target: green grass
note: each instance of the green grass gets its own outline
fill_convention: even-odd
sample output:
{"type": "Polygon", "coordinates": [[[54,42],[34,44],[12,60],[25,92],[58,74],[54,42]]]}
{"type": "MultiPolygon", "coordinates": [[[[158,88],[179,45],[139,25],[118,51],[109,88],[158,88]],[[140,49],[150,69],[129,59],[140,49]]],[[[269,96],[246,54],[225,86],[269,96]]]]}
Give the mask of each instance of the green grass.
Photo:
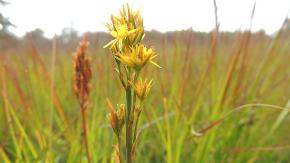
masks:
{"type": "MultiPolygon", "coordinates": [[[[248,42],[246,33],[236,34],[233,41],[227,41],[223,34],[218,38],[215,51],[208,40],[196,39],[188,39],[192,32],[178,32],[172,37],[165,37],[161,43],[154,44],[157,40],[151,39],[149,33],[147,42],[154,45],[159,54],[158,62],[162,67],[161,71],[151,67],[145,68],[145,75],[149,73],[153,75],[154,83],[151,93],[148,97],[141,117],[140,126],[142,130],[135,161],[144,163],[159,162],[175,163],[183,162],[289,162],[290,144],[289,111],[290,89],[290,56],[289,45],[290,41],[279,37],[268,39],[255,35],[248,42]],[[255,106],[251,105],[232,114],[217,125],[201,133],[196,133],[201,131],[234,109],[245,104],[268,104],[283,107],[283,110],[262,105],[255,106]]],[[[51,64],[51,55],[43,55],[36,52],[24,52],[21,54],[16,54],[0,55],[0,93],[0,162],[73,162],[86,161],[85,151],[81,144],[81,123],[80,111],[72,89],[73,70],[71,54],[57,53],[53,74],[51,64]],[[53,108],[52,117],[49,116],[53,108]],[[53,82],[53,94],[51,88],[53,82]]],[[[110,162],[116,140],[106,118],[107,111],[106,96],[116,103],[120,103],[125,99],[125,95],[121,93],[122,86],[114,72],[112,58],[104,48],[93,49],[95,45],[91,43],[88,54],[92,57],[92,68],[93,74],[91,100],[88,112],[89,136],[89,144],[93,162],[110,162]]]]}

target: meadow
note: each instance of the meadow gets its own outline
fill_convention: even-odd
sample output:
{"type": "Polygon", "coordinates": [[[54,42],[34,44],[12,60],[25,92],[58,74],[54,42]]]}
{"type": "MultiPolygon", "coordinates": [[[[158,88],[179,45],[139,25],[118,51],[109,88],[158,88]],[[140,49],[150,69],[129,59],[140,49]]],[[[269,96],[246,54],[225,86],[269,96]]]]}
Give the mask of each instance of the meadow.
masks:
{"type": "MultiPolygon", "coordinates": [[[[161,69],[150,66],[145,67],[142,76],[151,76],[153,80],[152,88],[144,104],[139,124],[139,139],[134,162],[146,163],[157,162],[180,163],[201,162],[290,162],[290,118],[288,113],[290,108],[290,47],[289,22],[285,21],[280,30],[270,36],[262,32],[238,31],[230,33],[224,32],[219,32],[217,27],[210,33],[195,32],[190,30],[162,33],[154,31],[146,32],[145,44],[153,46],[158,55],[155,61],[162,67],[161,69]]],[[[47,48],[42,48],[33,36],[29,42],[13,51],[13,46],[0,53],[0,162],[6,163],[13,162],[75,162],[86,161],[86,154],[82,139],[82,121],[79,105],[74,93],[73,83],[74,73],[72,54],[76,49],[81,38],[75,38],[74,43],[64,45],[58,37],[48,41],[47,48]]],[[[112,38],[107,34],[98,34],[88,33],[87,38],[90,44],[86,53],[91,59],[92,78],[91,82],[89,102],[87,109],[88,145],[92,162],[115,162],[114,153],[117,140],[107,118],[108,110],[106,99],[115,103],[123,103],[126,95],[122,91],[122,85],[114,71],[115,65],[113,57],[108,50],[102,47],[112,38]]],[[[122,146],[121,151],[125,150],[122,146]]]]}

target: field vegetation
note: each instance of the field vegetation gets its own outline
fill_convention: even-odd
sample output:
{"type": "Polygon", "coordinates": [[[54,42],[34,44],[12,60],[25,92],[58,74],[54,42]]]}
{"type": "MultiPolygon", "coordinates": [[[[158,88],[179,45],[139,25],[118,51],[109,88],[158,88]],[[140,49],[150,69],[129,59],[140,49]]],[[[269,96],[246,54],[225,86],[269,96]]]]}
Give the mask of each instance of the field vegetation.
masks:
{"type": "MultiPolygon", "coordinates": [[[[209,34],[190,30],[162,33],[155,31],[145,31],[144,45],[152,47],[158,56],[153,60],[163,68],[157,68],[153,64],[142,67],[142,77],[149,77],[150,92],[142,104],[142,111],[138,120],[138,139],[134,140],[134,150],[131,158],[133,162],[141,163],[164,162],[172,163],[211,162],[290,162],[290,116],[290,22],[286,19],[279,31],[272,35],[267,35],[264,31],[252,32],[250,26],[247,30],[232,32],[220,32],[217,19],[216,26],[209,34]]],[[[86,42],[79,44],[90,63],[91,74],[83,87],[90,90],[83,92],[76,82],[85,82],[77,78],[78,67],[72,67],[80,60],[72,55],[82,39],[74,30],[64,30],[63,34],[50,39],[44,38],[40,29],[26,34],[23,38],[18,38],[6,33],[1,33],[0,49],[0,162],[87,162],[125,162],[127,148],[125,144],[127,121],[119,140],[112,128],[112,115],[118,104],[126,104],[122,107],[128,106],[126,102],[126,94],[119,76],[115,69],[120,58],[115,58],[108,49],[102,47],[113,39],[108,33],[86,33],[86,42]]],[[[133,93],[134,85],[126,82],[133,93]]]]}

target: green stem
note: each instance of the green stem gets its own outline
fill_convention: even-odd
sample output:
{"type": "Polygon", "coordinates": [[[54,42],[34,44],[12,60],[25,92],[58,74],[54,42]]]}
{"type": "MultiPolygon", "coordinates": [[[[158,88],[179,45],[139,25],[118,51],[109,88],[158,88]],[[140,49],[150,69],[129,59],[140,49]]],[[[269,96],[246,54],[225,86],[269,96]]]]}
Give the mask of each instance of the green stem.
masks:
{"type": "MultiPolygon", "coordinates": [[[[142,110],[139,110],[137,115],[135,125],[134,132],[133,141],[135,141],[137,137],[137,132],[139,120],[140,118],[139,119],[141,111],[142,110]]],[[[139,109],[141,109],[140,107],[139,109]]]]}
{"type": "Polygon", "coordinates": [[[118,141],[118,153],[119,151],[118,155],[120,162],[122,162],[121,151],[121,139],[120,135],[117,135],[118,141]]]}
{"type": "Polygon", "coordinates": [[[132,149],[132,127],[131,116],[132,100],[132,94],[131,87],[128,82],[128,84],[126,90],[126,100],[127,104],[126,117],[126,153],[127,163],[132,163],[132,157],[131,153],[132,149]]]}

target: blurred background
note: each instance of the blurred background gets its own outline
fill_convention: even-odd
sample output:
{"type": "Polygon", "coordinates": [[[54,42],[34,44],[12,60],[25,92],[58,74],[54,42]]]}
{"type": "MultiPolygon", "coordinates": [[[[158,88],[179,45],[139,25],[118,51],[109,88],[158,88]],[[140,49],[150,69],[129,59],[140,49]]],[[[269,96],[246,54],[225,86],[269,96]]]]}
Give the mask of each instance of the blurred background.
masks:
{"type": "Polygon", "coordinates": [[[114,72],[114,59],[108,50],[102,47],[112,39],[104,24],[109,22],[111,14],[117,14],[122,5],[128,3],[136,10],[140,8],[146,30],[145,45],[154,48],[158,54],[156,61],[163,69],[157,69],[152,66],[146,66],[143,75],[152,77],[154,83],[141,116],[140,125],[142,132],[134,160],[141,163],[163,162],[175,163],[182,162],[240,162],[289,162],[290,144],[289,112],[290,104],[290,21],[289,16],[290,0],[140,0],[136,1],[110,0],[49,0],[0,0],[0,163],[19,162],[78,162],[86,159],[81,144],[81,123],[79,106],[73,92],[73,74],[72,55],[85,32],[90,43],[87,54],[91,59],[91,65],[93,74],[88,121],[90,150],[93,162],[109,162],[113,160],[112,155],[116,140],[106,118],[107,108],[105,101],[107,97],[116,104],[124,101],[124,95],[118,77],[114,72]]]}
{"type": "MultiPolygon", "coordinates": [[[[208,32],[214,28],[214,8],[211,0],[202,1],[196,0],[174,0],[166,1],[143,0],[135,1],[121,0],[117,1],[113,0],[99,0],[95,1],[85,0],[53,0],[49,1],[41,0],[28,0],[24,1],[14,0],[9,0],[9,5],[1,6],[0,10],[2,14],[8,16],[6,17],[18,27],[14,28],[9,28],[9,30],[18,36],[22,36],[27,32],[32,31],[38,28],[44,31],[44,35],[51,38],[55,34],[61,34],[64,28],[72,28],[81,33],[89,31],[107,31],[104,25],[110,17],[110,14],[116,14],[122,5],[128,3],[136,9],[141,8],[145,23],[145,28],[149,31],[153,29],[162,32],[178,30],[184,30],[192,27],[194,31],[208,32]]],[[[241,29],[245,29],[249,28],[251,12],[254,5],[256,2],[255,19],[252,27],[253,31],[265,30],[266,33],[271,34],[278,30],[282,23],[289,13],[290,2],[286,0],[242,0],[218,0],[218,16],[220,24],[220,30],[225,31],[235,31],[241,29]]]]}

